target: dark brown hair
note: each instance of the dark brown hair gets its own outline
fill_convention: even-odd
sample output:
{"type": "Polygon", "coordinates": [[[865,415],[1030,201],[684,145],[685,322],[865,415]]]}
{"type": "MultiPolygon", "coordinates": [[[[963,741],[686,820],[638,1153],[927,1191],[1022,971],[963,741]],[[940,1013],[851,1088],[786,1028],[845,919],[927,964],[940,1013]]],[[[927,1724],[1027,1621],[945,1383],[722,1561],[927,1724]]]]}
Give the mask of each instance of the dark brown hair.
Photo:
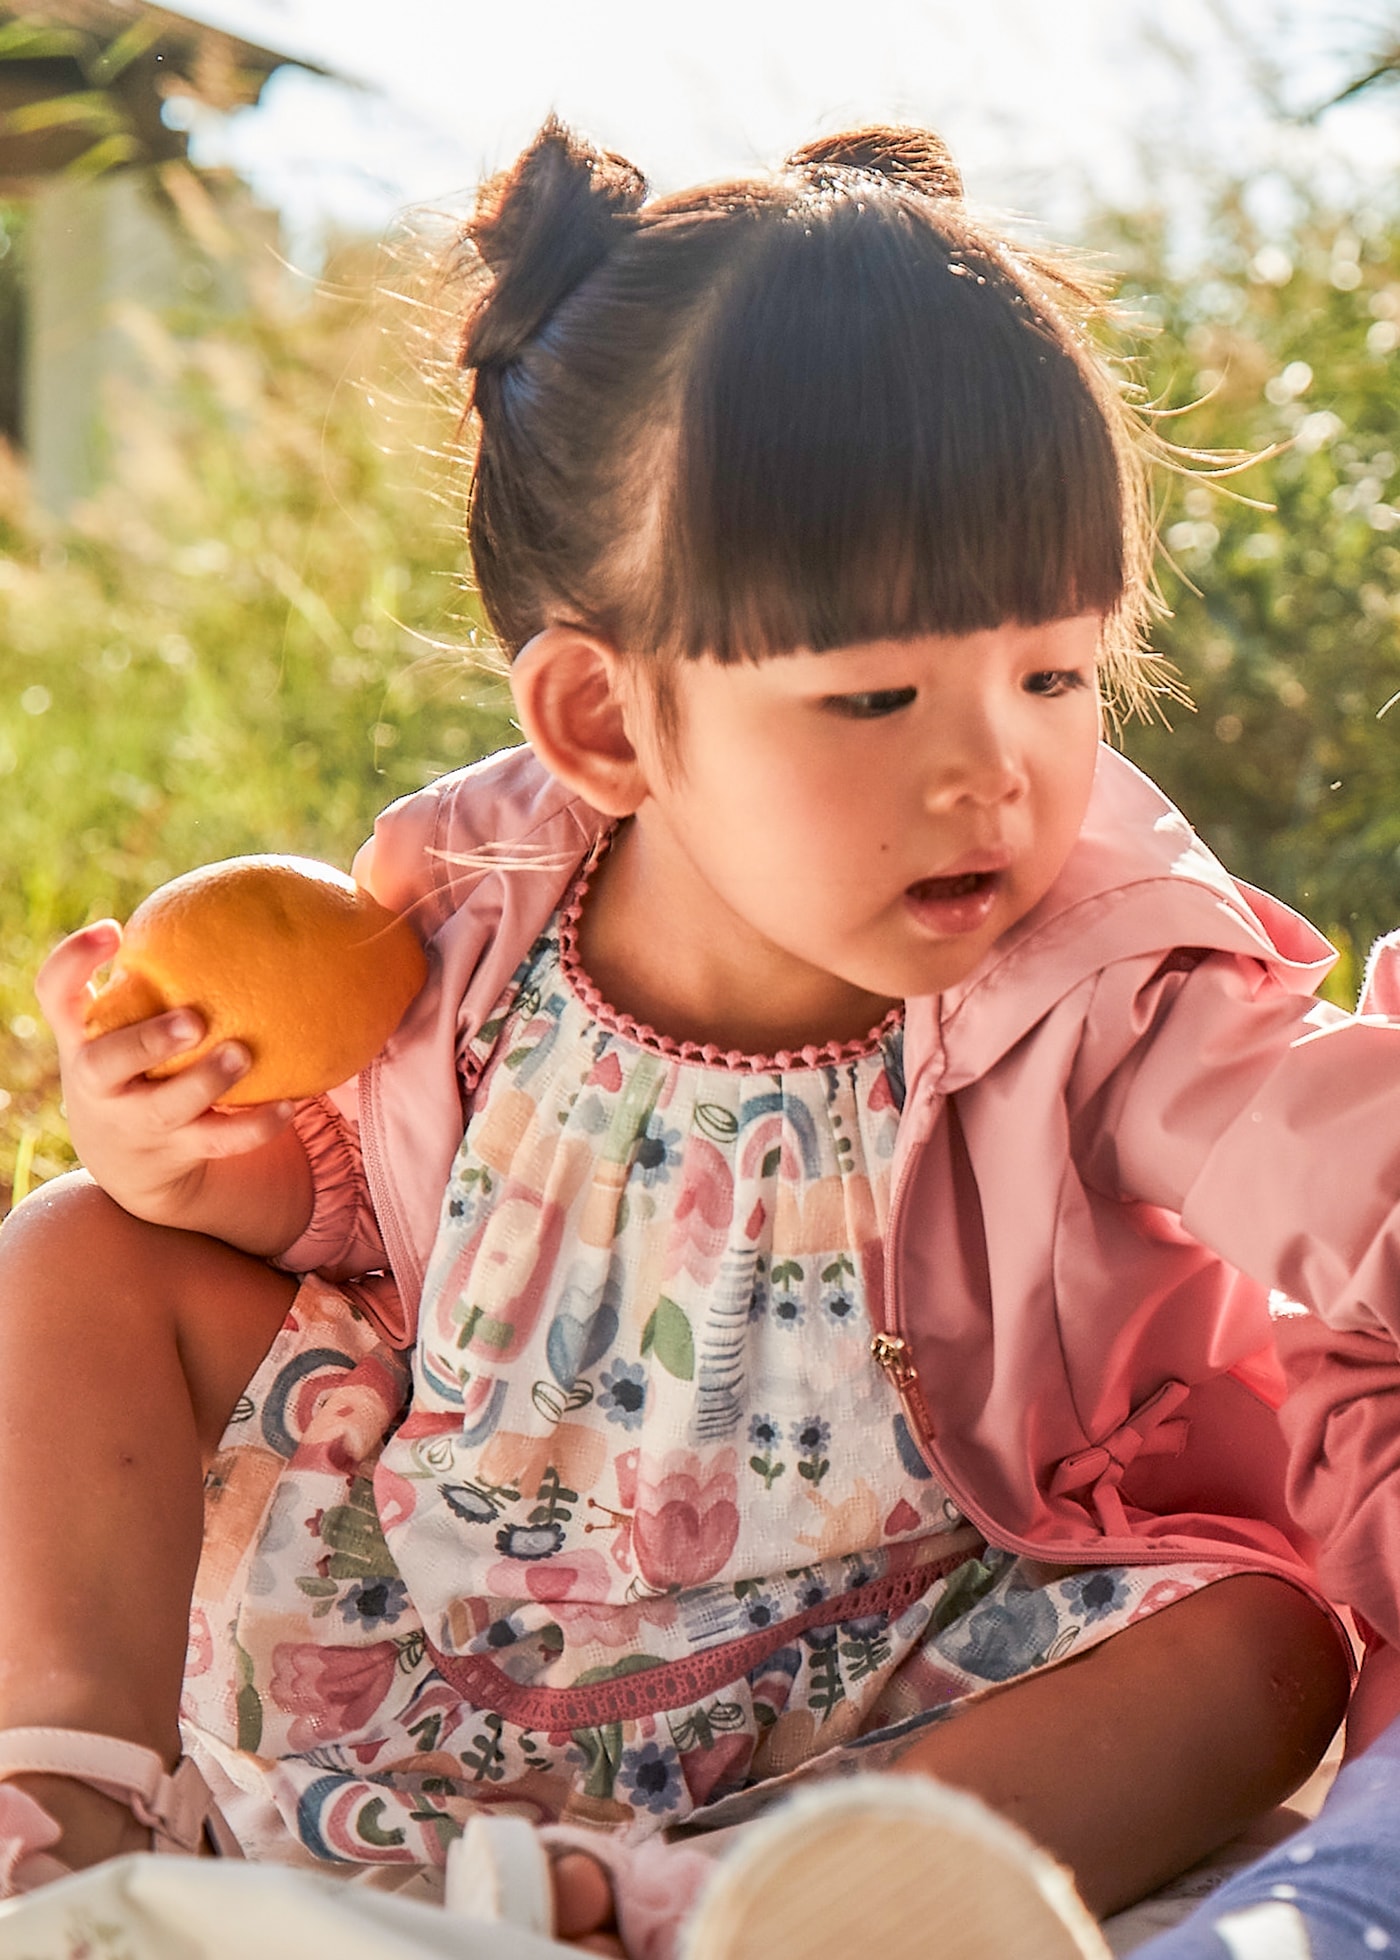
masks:
{"type": "Polygon", "coordinates": [[[581,624],[630,654],[734,660],[930,632],[957,633],[1094,612],[1104,614],[1107,676],[1131,695],[1147,590],[1149,531],[1133,414],[1088,333],[1099,303],[1092,288],[1048,255],[1018,251],[966,212],[957,170],[937,137],[918,129],[866,129],[810,144],[777,173],[648,201],[644,180],[626,160],[593,149],[551,118],[513,167],[486,185],[457,249],[475,284],[460,348],[479,425],[468,530],[487,618],[511,655],[549,622],[581,624]]]}

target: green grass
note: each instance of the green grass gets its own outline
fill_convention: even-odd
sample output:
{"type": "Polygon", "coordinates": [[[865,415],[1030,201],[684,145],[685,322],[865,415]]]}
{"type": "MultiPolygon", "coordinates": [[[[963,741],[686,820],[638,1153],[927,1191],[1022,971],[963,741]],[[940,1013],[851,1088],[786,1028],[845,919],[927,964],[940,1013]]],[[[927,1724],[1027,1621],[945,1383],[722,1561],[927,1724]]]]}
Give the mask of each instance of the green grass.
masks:
{"type": "Polygon", "coordinates": [[[453,415],[412,372],[361,285],[359,296],[329,293],[291,319],[263,307],[235,327],[138,321],[151,381],[110,406],[114,473],[105,491],[61,529],[26,510],[22,472],[10,464],[0,474],[0,830],[7,868],[0,884],[0,1203],[70,1164],[53,1045],[32,993],[36,967],[59,936],[96,917],[126,915],[145,892],[189,866],[252,850],[298,851],[345,865],[387,800],[512,739],[505,685],[471,657],[477,618],[460,582],[461,461],[451,453],[453,415]]]}

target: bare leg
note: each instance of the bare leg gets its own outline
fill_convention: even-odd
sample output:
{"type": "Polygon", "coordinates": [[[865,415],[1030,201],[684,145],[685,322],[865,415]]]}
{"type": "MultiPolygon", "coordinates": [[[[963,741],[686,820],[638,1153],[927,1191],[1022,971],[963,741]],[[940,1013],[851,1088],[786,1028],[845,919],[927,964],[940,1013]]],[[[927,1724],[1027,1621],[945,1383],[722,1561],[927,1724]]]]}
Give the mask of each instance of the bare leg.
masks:
{"type": "Polygon", "coordinates": [[[1125,1908],[1238,1834],[1251,1819],[1293,1793],[1317,1764],[1344,1713],[1348,1681],[1337,1636],[1319,1608],[1285,1580],[1241,1574],[1179,1601],[1074,1659],[1018,1681],[921,1738],[898,1767],[971,1791],[1027,1831],[1072,1871],[1089,1908],[1100,1916],[1125,1908]]]}
{"type": "MultiPolygon", "coordinates": [[[[80,1174],[46,1187],[10,1216],[0,1236],[0,1567],[0,1728],[37,1725],[90,1729],[155,1748],[172,1765],[179,1752],[177,1717],[190,1601],[202,1535],[202,1477],[235,1405],[288,1311],[296,1281],[214,1239],[141,1223],[80,1174]]],[[[17,1778],[66,1828],[59,1855],[79,1866],[146,1841],[122,1806],[66,1778],[17,1778]]]]}
{"type": "MultiPolygon", "coordinates": [[[[928,1775],[971,1792],[1016,1823],[1073,1871],[1086,1904],[1101,1917],[1134,1902],[1235,1836],[1252,1818],[1290,1795],[1315,1767],[1344,1712],[1348,1683],[1345,1663],[1331,1622],[1301,1591],[1280,1579],[1242,1574],[1182,1600],[1073,1659],[1009,1684],[918,1739],[893,1773],[928,1775]]],[[[617,1954],[608,1876],[582,1853],[569,1853],[555,1863],[556,1895],[562,1934],[568,1942],[595,1952],[617,1954]]]]}

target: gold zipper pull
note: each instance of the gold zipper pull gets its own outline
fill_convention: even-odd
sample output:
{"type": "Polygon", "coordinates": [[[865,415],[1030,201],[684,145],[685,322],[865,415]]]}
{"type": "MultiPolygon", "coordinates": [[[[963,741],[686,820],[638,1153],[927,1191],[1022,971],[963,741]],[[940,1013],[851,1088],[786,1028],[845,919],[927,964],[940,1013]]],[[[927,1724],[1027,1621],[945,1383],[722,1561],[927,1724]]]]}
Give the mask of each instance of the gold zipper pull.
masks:
{"type": "Polygon", "coordinates": [[[898,1388],[904,1387],[914,1378],[915,1370],[910,1358],[907,1344],[902,1337],[877,1332],[872,1338],[870,1346],[873,1357],[898,1388]]]}

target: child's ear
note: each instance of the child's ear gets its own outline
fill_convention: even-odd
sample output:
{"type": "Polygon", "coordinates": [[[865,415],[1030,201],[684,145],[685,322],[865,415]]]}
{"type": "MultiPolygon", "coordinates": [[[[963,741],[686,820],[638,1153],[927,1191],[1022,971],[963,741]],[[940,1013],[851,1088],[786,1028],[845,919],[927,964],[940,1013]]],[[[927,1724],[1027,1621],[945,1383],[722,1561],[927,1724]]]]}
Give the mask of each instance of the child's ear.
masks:
{"type": "Polygon", "coordinates": [[[576,628],[552,626],[535,636],[521,651],[511,668],[511,686],[522,730],[539,759],[549,772],[606,816],[623,817],[633,814],[648,794],[639,757],[627,730],[629,693],[622,658],[609,644],[576,628]]]}

